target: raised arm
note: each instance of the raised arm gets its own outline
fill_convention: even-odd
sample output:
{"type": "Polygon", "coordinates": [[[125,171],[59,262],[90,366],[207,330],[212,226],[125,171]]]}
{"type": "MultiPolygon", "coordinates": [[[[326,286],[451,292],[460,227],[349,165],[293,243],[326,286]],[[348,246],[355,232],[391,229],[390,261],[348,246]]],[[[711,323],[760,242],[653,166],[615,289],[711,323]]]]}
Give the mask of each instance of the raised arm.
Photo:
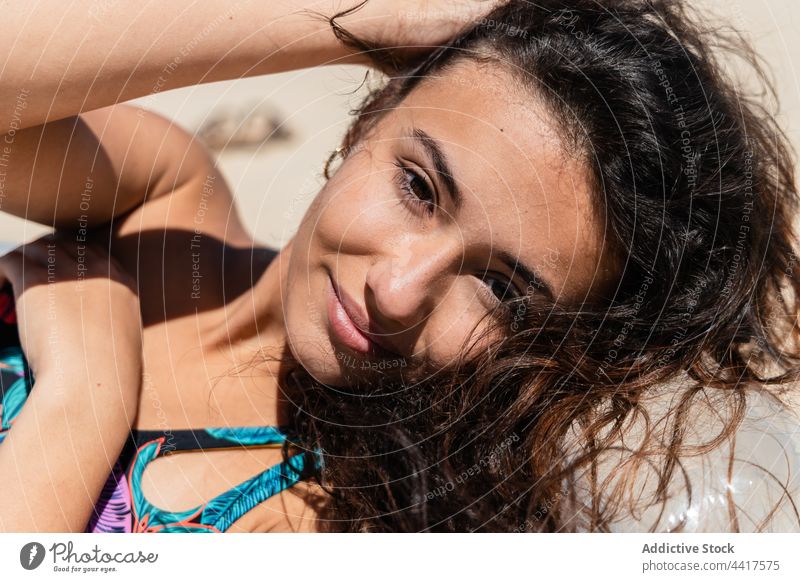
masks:
{"type": "Polygon", "coordinates": [[[9,28],[17,33],[0,38],[0,52],[8,57],[0,75],[0,163],[0,210],[53,227],[76,228],[101,224],[163,194],[177,191],[194,177],[206,175],[211,161],[204,148],[183,130],[156,114],[116,103],[125,100],[196,83],[268,73],[296,67],[303,67],[346,56],[347,50],[335,39],[323,17],[311,17],[307,10],[333,9],[334,2],[190,1],[138,4],[122,2],[111,5],[83,0],[67,3],[46,0],[36,3],[13,3],[5,14],[9,28]]]}
{"type": "Polygon", "coordinates": [[[179,0],[141,3],[123,2],[105,3],[92,0],[77,0],[67,3],[56,0],[43,0],[39,2],[17,2],[4,7],[4,20],[7,32],[0,40],[0,53],[7,56],[0,76],[0,131],[7,132],[22,129],[153,93],[200,83],[252,76],[312,66],[340,58],[346,59],[348,52],[335,38],[324,19],[312,16],[308,10],[328,14],[337,6],[355,3],[312,0],[242,0],[235,2],[224,0],[179,0]]]}
{"type": "MultiPolygon", "coordinates": [[[[100,224],[162,194],[174,192],[196,176],[206,176],[211,161],[204,150],[191,136],[156,114],[114,104],[166,90],[206,82],[252,76],[329,63],[356,63],[367,60],[338,40],[326,19],[361,4],[360,0],[203,0],[176,0],[146,3],[42,0],[34,3],[15,2],[4,8],[6,30],[16,32],[0,36],[0,53],[7,56],[0,73],[0,196],[0,210],[50,226],[74,227],[100,224]]],[[[387,46],[441,43],[493,3],[482,0],[368,0],[361,9],[342,18],[340,23],[359,37],[387,46]]]]}
{"type": "Polygon", "coordinates": [[[479,15],[488,11],[498,0],[284,0],[177,0],[147,3],[43,0],[33,3],[15,2],[3,8],[5,34],[0,37],[0,54],[8,55],[0,74],[0,132],[29,127],[161,91],[200,83],[254,76],[329,63],[366,63],[368,59],[340,43],[325,19],[364,3],[364,7],[342,18],[340,23],[359,37],[383,45],[434,45],[445,41],[479,15]]]}

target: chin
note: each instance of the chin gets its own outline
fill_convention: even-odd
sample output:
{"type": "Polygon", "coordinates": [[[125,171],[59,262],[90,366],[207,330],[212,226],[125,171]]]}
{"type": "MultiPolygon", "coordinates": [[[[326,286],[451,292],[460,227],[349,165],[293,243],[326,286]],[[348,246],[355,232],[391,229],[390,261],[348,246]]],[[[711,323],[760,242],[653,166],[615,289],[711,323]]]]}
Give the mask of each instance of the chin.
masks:
{"type": "Polygon", "coordinates": [[[343,382],[342,374],[336,359],[335,352],[324,329],[325,322],[320,311],[313,308],[305,309],[306,304],[312,307],[313,303],[304,301],[302,298],[296,297],[298,305],[293,310],[294,305],[289,305],[285,317],[286,331],[289,349],[295,359],[313,378],[322,383],[331,385],[343,382]]]}
{"type": "Polygon", "coordinates": [[[331,386],[338,386],[347,385],[347,378],[344,378],[335,362],[330,362],[330,354],[327,355],[319,350],[310,349],[309,345],[304,348],[299,349],[293,354],[300,364],[315,380],[323,384],[331,386]]]}

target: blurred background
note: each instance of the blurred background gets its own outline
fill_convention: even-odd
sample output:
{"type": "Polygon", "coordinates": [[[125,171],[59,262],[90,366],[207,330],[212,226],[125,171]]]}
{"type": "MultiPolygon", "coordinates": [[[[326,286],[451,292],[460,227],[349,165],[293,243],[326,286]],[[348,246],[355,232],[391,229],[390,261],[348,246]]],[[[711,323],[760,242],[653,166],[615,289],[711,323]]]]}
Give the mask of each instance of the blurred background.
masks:
{"type": "MultiPolygon", "coordinates": [[[[167,116],[205,141],[217,157],[218,164],[237,197],[240,215],[260,242],[278,249],[290,239],[306,208],[323,183],[322,168],[330,152],[337,147],[350,119],[350,112],[367,92],[363,84],[366,68],[338,66],[304,70],[281,74],[191,87],[152,95],[134,102],[167,116]]],[[[794,58],[800,54],[800,3],[796,0],[692,0],[692,5],[712,18],[721,20],[744,32],[770,67],[779,95],[779,121],[797,150],[800,145],[800,84],[794,58]]],[[[49,228],[0,213],[0,243],[18,243],[43,235],[49,228]]],[[[741,78],[746,77],[736,62],[729,62],[732,72],[741,78]]]]}

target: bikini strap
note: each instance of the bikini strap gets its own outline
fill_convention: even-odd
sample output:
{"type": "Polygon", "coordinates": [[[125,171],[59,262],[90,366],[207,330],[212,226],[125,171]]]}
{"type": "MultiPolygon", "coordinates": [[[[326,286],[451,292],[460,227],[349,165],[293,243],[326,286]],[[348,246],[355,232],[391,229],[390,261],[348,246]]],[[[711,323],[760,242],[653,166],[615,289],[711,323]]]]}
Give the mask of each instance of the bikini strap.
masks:
{"type": "Polygon", "coordinates": [[[214,498],[205,504],[201,516],[202,523],[214,526],[221,532],[225,532],[231,525],[246,513],[265,500],[291,487],[303,479],[304,470],[309,466],[314,466],[318,471],[321,466],[321,456],[318,451],[303,451],[251,478],[232,489],[214,498]]]}
{"type": "MultiPolygon", "coordinates": [[[[323,468],[321,451],[304,450],[252,477],[196,508],[179,515],[164,511],[148,503],[147,512],[154,520],[163,514],[168,522],[194,514],[192,521],[224,532],[243,515],[265,500],[291,487],[306,477],[309,467],[313,467],[315,472],[323,468]]],[[[284,441],[298,442],[287,426],[273,427],[229,427],[192,430],[187,429],[170,431],[132,431],[133,440],[128,441],[139,450],[146,447],[149,458],[137,469],[136,462],[131,467],[130,477],[133,489],[137,489],[145,466],[151,461],[170,452],[254,446],[282,445],[284,441]]]]}
{"type": "Polygon", "coordinates": [[[262,426],[258,427],[220,427],[197,429],[132,430],[131,434],[137,449],[145,444],[161,438],[165,439],[158,453],[159,457],[176,452],[235,448],[273,445],[277,447],[287,440],[295,441],[291,436],[291,430],[285,426],[262,426]]]}

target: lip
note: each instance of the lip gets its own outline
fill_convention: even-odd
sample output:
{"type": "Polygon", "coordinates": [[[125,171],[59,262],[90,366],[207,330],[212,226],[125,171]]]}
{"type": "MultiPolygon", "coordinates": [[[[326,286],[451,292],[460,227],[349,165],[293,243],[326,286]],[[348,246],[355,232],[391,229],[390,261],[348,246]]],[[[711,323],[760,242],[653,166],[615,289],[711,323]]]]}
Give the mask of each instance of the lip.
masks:
{"type": "Polygon", "coordinates": [[[333,278],[329,276],[330,283],[327,304],[328,317],[335,336],[341,343],[359,353],[379,357],[401,357],[395,352],[383,341],[375,336],[380,333],[374,324],[370,324],[359,305],[342,289],[337,286],[333,278]]]}

